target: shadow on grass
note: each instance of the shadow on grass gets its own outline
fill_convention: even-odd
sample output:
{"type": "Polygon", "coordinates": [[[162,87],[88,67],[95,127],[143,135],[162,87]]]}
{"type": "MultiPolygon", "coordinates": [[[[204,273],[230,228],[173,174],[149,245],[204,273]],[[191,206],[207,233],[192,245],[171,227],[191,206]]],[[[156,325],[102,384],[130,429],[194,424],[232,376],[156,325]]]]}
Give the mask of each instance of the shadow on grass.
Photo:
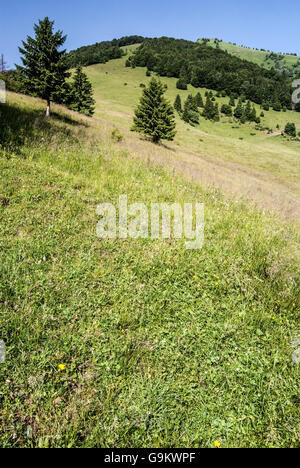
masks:
{"type": "Polygon", "coordinates": [[[69,125],[76,126],[89,127],[89,125],[85,122],[83,120],[79,121],[73,119],[69,116],[65,114],[61,114],[57,112],[51,112],[51,116],[50,119],[55,121],[56,120],[60,121],[69,125]]]}
{"type": "Polygon", "coordinates": [[[85,122],[77,121],[66,115],[53,112],[51,118],[46,118],[44,112],[38,109],[27,108],[16,104],[8,103],[6,104],[0,104],[0,148],[8,152],[13,152],[18,153],[22,152],[22,147],[29,144],[43,142],[44,144],[50,143],[53,139],[66,140],[72,135],[72,131],[66,125],[77,126],[88,126],[85,122]],[[66,124],[65,126],[60,123],[66,124]]]}
{"type": "Polygon", "coordinates": [[[145,135],[140,135],[139,137],[140,141],[145,141],[154,145],[154,147],[163,148],[167,150],[172,152],[176,152],[176,149],[172,148],[162,141],[157,142],[153,142],[152,138],[145,135]]]}

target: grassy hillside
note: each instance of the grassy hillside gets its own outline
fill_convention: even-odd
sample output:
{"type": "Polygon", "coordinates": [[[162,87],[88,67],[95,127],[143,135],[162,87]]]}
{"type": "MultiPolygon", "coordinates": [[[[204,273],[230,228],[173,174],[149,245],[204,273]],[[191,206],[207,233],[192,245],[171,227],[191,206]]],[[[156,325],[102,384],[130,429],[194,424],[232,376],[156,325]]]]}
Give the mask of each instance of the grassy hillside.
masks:
{"type": "MultiPolygon", "coordinates": [[[[210,46],[215,48],[218,47],[222,50],[226,51],[230,54],[238,57],[242,59],[250,61],[269,69],[273,68],[280,70],[286,69],[288,71],[295,77],[300,77],[300,57],[293,55],[278,53],[274,53],[269,51],[257,50],[250,48],[230,43],[223,41],[217,41],[216,43],[214,39],[211,39],[206,43],[210,46]]],[[[204,40],[200,39],[199,38],[198,42],[200,43],[204,40]]]]}
{"type": "MultiPolygon", "coordinates": [[[[206,184],[216,184],[224,190],[232,192],[236,195],[252,199],[264,207],[274,209],[284,215],[296,219],[300,219],[300,207],[299,203],[300,189],[299,183],[300,165],[299,155],[300,142],[288,140],[280,135],[288,121],[296,122],[298,132],[300,129],[300,113],[268,111],[262,121],[262,125],[271,129],[271,133],[255,130],[255,124],[239,125],[232,118],[222,117],[220,122],[214,123],[201,118],[199,127],[192,127],[186,124],[177,116],[177,135],[173,143],[168,143],[169,151],[149,145],[146,151],[145,143],[130,133],[134,108],[137,104],[142,91],[139,84],[147,84],[150,78],[146,76],[146,68],[125,68],[126,57],[101,65],[95,65],[85,69],[94,87],[96,102],[96,116],[118,127],[126,137],[125,148],[146,159],[153,159],[173,167],[206,184]]],[[[162,78],[162,82],[167,85],[166,97],[173,103],[178,93],[184,101],[189,93],[195,94],[200,90],[189,86],[188,91],[176,90],[176,78],[162,78]]],[[[221,108],[222,103],[228,103],[229,98],[215,98],[221,108]]],[[[256,106],[258,116],[262,109],[256,106]]],[[[206,90],[200,89],[203,97],[206,90]]],[[[130,53],[130,46],[126,51],[130,53]]]]}
{"type": "MultiPolygon", "coordinates": [[[[52,119],[44,121],[44,103],[30,98],[9,93],[7,105],[1,105],[0,196],[0,334],[7,347],[7,363],[0,365],[0,446],[10,447],[213,447],[216,441],[223,447],[299,447],[299,368],[292,363],[292,341],[299,333],[299,236],[294,228],[245,204],[224,196],[215,188],[205,189],[129,153],[123,145],[133,137],[147,148],[149,144],[126,132],[124,143],[114,144],[110,138],[114,125],[130,126],[130,103],[136,100],[137,90],[132,82],[121,92],[120,83],[130,71],[125,69],[119,79],[119,94],[116,75],[91,67],[89,75],[102,84],[98,91],[98,117],[88,120],[55,105],[52,119]],[[182,241],[100,240],[96,238],[96,204],[105,201],[115,202],[125,192],[131,202],[180,201],[204,201],[206,214],[205,244],[201,251],[186,251],[182,241]]],[[[182,123],[176,144],[183,145],[198,130],[185,128],[182,123]]],[[[216,131],[204,139],[210,149],[212,139],[219,143],[224,138],[216,131]]],[[[250,139],[245,129],[245,146],[250,139]]],[[[235,141],[231,134],[227,141],[235,141]]]]}

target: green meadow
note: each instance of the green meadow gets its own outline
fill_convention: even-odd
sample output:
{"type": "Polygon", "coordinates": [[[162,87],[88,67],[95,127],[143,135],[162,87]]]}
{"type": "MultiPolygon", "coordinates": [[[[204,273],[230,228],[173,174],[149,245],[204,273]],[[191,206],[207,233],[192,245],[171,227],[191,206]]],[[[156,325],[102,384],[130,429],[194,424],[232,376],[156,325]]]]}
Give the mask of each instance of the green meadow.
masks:
{"type": "MultiPolygon", "coordinates": [[[[177,134],[174,142],[166,144],[170,150],[168,154],[160,155],[162,148],[147,148],[140,139],[130,135],[133,112],[142,93],[141,83],[146,85],[151,78],[146,76],[146,68],[125,68],[126,57],[106,63],[88,67],[84,70],[93,84],[96,101],[96,116],[119,129],[132,142],[129,149],[139,155],[147,152],[146,158],[153,158],[164,164],[169,159],[169,166],[180,166],[180,170],[203,183],[217,185],[225,191],[254,201],[263,207],[277,211],[280,215],[291,217],[295,220],[299,219],[300,213],[299,197],[300,193],[299,183],[300,165],[299,155],[300,149],[300,141],[293,141],[281,135],[287,122],[294,122],[300,132],[300,113],[288,111],[287,112],[265,111],[261,126],[270,130],[256,130],[256,124],[239,125],[234,118],[222,116],[220,122],[212,122],[201,117],[200,124],[194,127],[186,124],[176,115],[177,134]]],[[[178,93],[184,103],[189,93],[195,95],[199,90],[204,100],[205,89],[196,89],[189,85],[188,91],[176,90],[176,78],[160,78],[167,87],[166,97],[173,103],[178,93]]],[[[220,107],[224,103],[228,104],[229,98],[215,98],[220,107]]],[[[123,48],[129,55],[136,46],[123,48]]],[[[256,105],[257,115],[263,111],[256,105]]]]}
{"type": "MultiPolygon", "coordinates": [[[[219,49],[227,51],[230,55],[234,55],[242,59],[250,61],[255,63],[265,68],[272,69],[276,64],[275,58],[270,57],[271,52],[266,51],[262,50],[258,50],[233,44],[222,40],[219,44],[219,49]]],[[[294,70],[298,73],[300,72],[300,57],[295,55],[285,54],[284,53],[283,58],[280,62],[283,67],[288,67],[294,70]]],[[[215,44],[214,39],[210,39],[208,43],[211,47],[216,47],[216,42],[215,44]]],[[[278,56],[282,55],[280,52],[276,53],[274,54],[278,56]]],[[[197,41],[201,42],[203,40],[200,39],[197,41]]]]}
{"type": "MultiPolygon", "coordinates": [[[[286,124],[293,121],[300,133],[300,113],[264,111],[261,131],[253,124],[240,125],[235,119],[222,116],[220,122],[213,123],[201,117],[199,125],[192,127],[176,116],[177,132],[174,142],[156,145],[131,131],[133,115],[143,88],[150,80],[144,68],[125,68],[125,57],[85,68],[94,89],[96,113],[91,119],[54,104],[50,119],[44,119],[44,101],[8,92],[7,104],[0,104],[0,338],[6,345],[6,362],[0,365],[0,447],[21,447],[121,447],[190,448],[207,447],[300,447],[299,366],[292,361],[293,343],[299,336],[299,230],[300,208],[299,163],[300,141],[281,135],[286,124]],[[184,240],[116,239],[97,239],[97,205],[106,201],[118,205],[119,195],[127,194],[129,203],[144,202],[149,208],[151,203],[200,202],[205,204],[205,241],[202,250],[187,250],[184,240]]],[[[176,79],[162,78],[168,99],[173,103],[179,93],[183,102],[190,93],[207,92],[190,87],[187,92],[176,90],[176,79]]],[[[215,97],[220,107],[230,99],[215,97]]],[[[136,46],[124,47],[129,55],[136,46]]]]}

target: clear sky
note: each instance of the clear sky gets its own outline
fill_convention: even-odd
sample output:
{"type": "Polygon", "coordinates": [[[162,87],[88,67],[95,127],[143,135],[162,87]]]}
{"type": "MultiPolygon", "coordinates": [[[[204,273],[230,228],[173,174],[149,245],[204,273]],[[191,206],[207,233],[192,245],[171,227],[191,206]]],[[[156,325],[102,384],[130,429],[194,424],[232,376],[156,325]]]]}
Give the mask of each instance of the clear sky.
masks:
{"type": "Polygon", "coordinates": [[[167,36],[195,40],[200,37],[214,37],[252,47],[264,48],[277,52],[294,52],[300,55],[299,27],[300,0],[283,1],[275,0],[161,0],[80,0],[1,0],[0,11],[0,53],[4,53],[6,61],[10,67],[19,62],[18,46],[27,35],[33,35],[33,25],[37,20],[48,16],[55,21],[56,28],[61,29],[69,36],[66,45],[68,50],[89,44],[127,35],[136,34],[151,37],[167,36]]]}

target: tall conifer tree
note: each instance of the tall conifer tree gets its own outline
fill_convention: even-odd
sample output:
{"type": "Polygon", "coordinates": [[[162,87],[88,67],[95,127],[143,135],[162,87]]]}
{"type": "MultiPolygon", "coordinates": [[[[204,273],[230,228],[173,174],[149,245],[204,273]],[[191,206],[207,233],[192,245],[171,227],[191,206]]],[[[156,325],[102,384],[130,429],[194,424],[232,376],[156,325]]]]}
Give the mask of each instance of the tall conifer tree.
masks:
{"type": "Polygon", "coordinates": [[[71,109],[86,115],[91,116],[93,115],[95,107],[95,102],[93,98],[93,93],[92,86],[88,79],[86,74],[82,71],[82,67],[79,66],[76,70],[73,83],[71,89],[71,102],[69,106],[71,109]]]}
{"type": "Polygon", "coordinates": [[[173,140],[176,134],[175,127],[175,117],[173,108],[169,102],[164,97],[165,89],[159,80],[152,78],[148,87],[144,89],[139,105],[135,111],[134,123],[132,130],[142,133],[151,137],[153,142],[157,143],[161,140],[173,140]]]}
{"type": "Polygon", "coordinates": [[[182,105],[180,96],[179,93],[176,97],[174,104],[174,107],[177,112],[181,113],[182,111],[182,105]]]}
{"type": "Polygon", "coordinates": [[[206,119],[213,120],[214,118],[215,112],[215,108],[213,102],[212,102],[209,94],[208,93],[202,116],[206,118],[206,119]]]}
{"type": "Polygon", "coordinates": [[[50,21],[48,17],[43,20],[39,20],[38,24],[34,24],[35,38],[27,36],[27,42],[23,41],[23,47],[18,48],[22,56],[23,66],[17,66],[23,91],[34,96],[37,96],[47,101],[46,117],[50,116],[50,105],[54,95],[59,93],[69,75],[67,72],[68,66],[66,60],[66,50],[59,50],[65,42],[66,38],[61,31],[53,32],[54,21],[50,21]]]}
{"type": "Polygon", "coordinates": [[[238,119],[240,119],[242,117],[244,110],[243,112],[243,107],[242,100],[240,99],[237,105],[237,106],[234,111],[234,116],[238,119]]]}
{"type": "Polygon", "coordinates": [[[197,107],[204,107],[204,105],[202,97],[200,92],[198,92],[195,97],[197,103],[197,107]]]}

